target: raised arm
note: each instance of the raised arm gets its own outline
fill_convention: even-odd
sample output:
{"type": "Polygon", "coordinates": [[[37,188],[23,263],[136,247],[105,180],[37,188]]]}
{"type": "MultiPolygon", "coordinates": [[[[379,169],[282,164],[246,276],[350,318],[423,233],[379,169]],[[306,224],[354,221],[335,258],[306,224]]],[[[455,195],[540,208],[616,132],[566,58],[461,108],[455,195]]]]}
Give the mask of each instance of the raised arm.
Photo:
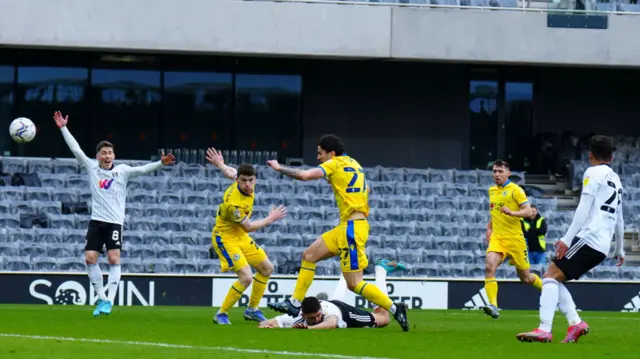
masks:
{"type": "Polygon", "coordinates": [[[67,127],[68,120],[68,116],[62,117],[61,111],[55,111],[53,117],[56,124],[60,129],[64,139],[69,148],[80,164],[86,168],[91,165],[91,159],[86,156],[75,139],[71,134],[67,127]]]}
{"type": "Polygon", "coordinates": [[[533,210],[530,205],[527,197],[523,189],[518,187],[519,188],[514,189],[512,193],[513,199],[519,206],[519,210],[515,211],[511,211],[507,206],[501,208],[501,212],[508,215],[515,217],[522,218],[526,218],[531,216],[533,210]]]}
{"type": "Polygon", "coordinates": [[[286,216],[286,207],[282,206],[272,207],[269,214],[266,218],[259,220],[255,221],[251,221],[247,216],[240,222],[240,226],[248,233],[253,232],[262,228],[286,216]]]}
{"type": "Polygon", "coordinates": [[[268,165],[275,170],[289,177],[299,180],[306,181],[313,180],[325,177],[325,172],[319,167],[306,170],[280,165],[277,160],[268,160],[268,165]]]}
{"type": "Polygon", "coordinates": [[[237,170],[235,168],[228,166],[224,163],[224,159],[222,153],[214,148],[207,149],[206,158],[211,164],[219,168],[222,173],[228,178],[235,179],[237,174],[237,170]]]}
{"type": "Polygon", "coordinates": [[[142,166],[130,167],[129,166],[125,167],[130,179],[131,178],[143,175],[159,170],[162,166],[171,164],[175,163],[175,158],[173,154],[164,155],[164,150],[161,155],[161,160],[147,164],[142,166]]]}

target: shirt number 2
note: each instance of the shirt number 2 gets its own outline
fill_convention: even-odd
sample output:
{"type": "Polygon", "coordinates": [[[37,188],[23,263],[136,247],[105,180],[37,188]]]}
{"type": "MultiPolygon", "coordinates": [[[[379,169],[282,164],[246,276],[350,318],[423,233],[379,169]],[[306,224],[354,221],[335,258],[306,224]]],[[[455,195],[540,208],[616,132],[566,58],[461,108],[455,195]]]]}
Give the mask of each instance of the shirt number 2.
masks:
{"type": "Polygon", "coordinates": [[[342,169],[346,172],[348,172],[353,174],[351,179],[347,186],[346,191],[348,193],[354,193],[365,192],[366,190],[366,178],[364,178],[364,172],[362,168],[345,167],[342,169]],[[363,175],[363,184],[362,189],[359,187],[355,187],[358,177],[359,173],[363,175]]]}

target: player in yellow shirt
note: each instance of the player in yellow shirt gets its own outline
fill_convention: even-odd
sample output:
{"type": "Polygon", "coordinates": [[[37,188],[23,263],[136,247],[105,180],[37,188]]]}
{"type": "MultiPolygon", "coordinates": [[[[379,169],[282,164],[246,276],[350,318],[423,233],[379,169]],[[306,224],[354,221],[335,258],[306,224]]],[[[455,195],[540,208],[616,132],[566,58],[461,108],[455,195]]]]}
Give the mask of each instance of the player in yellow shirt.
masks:
{"type": "Polygon", "coordinates": [[[215,226],[212,233],[212,245],[219,258],[222,272],[232,270],[237,274],[238,280],[232,285],[219,310],[213,318],[214,322],[220,324],[231,324],[228,315],[229,309],[235,305],[249,285],[253,282],[249,305],[243,315],[246,320],[254,320],[259,322],[267,320],[259,309],[259,303],[263,296],[268,280],[274,269],[265,252],[248,234],[285,217],[287,209],[283,206],[273,207],[266,218],[255,221],[250,221],[254,200],[254,190],[256,182],[256,172],[253,166],[246,164],[241,164],[237,170],[224,164],[223,154],[211,147],[207,152],[206,158],[212,164],[219,168],[225,176],[235,180],[224,193],[223,200],[218,209],[215,226]],[[252,277],[251,267],[255,268],[258,272],[252,277]]]}
{"type": "Polygon", "coordinates": [[[326,178],[331,185],[340,214],[340,221],[338,225],[315,240],[303,253],[301,267],[292,297],[282,302],[268,304],[269,307],[279,312],[288,314],[295,317],[299,314],[301,303],[313,281],[317,262],[335,256],[339,256],[342,273],[350,290],[392,313],[405,332],[409,330],[406,305],[402,303],[395,303],[375,285],[370,285],[363,280],[363,271],[368,264],[365,248],[369,233],[369,226],[367,219],[369,213],[368,196],[370,189],[366,182],[364,171],[356,160],[346,155],[342,141],[336,135],[325,135],[319,139],[317,158],[321,163],[316,169],[303,170],[280,165],[275,159],[267,162],[275,170],[292,178],[304,181],[326,178]]]}
{"type": "Polygon", "coordinates": [[[485,288],[489,302],[483,309],[485,313],[495,319],[499,318],[497,299],[498,285],[495,276],[496,269],[506,258],[510,257],[509,264],[514,265],[521,282],[532,285],[541,291],[543,281],[535,274],[530,272],[530,266],[526,241],[523,234],[520,219],[531,216],[532,210],[525,193],[521,187],[509,180],[510,173],[510,166],[506,161],[496,160],[493,166],[493,178],[496,185],[489,188],[488,192],[490,201],[490,220],[487,226],[486,238],[489,243],[486,253],[485,270],[485,288]]]}

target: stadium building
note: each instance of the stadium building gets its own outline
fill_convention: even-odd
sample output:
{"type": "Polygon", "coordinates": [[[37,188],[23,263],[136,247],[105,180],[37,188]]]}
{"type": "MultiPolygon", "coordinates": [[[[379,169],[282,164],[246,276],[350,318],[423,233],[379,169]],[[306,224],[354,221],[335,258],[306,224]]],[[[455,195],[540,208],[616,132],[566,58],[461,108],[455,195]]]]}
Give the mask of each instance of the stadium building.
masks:
{"type": "MultiPolygon", "coordinates": [[[[242,159],[259,165],[255,217],[262,218],[272,204],[287,204],[291,217],[254,234],[276,265],[276,274],[293,274],[303,249],[338,220],[330,187],[323,182],[293,182],[266,168],[265,161],[275,151],[280,161],[316,166],[317,139],[326,132],[342,136],[348,152],[362,163],[373,191],[369,250],[372,259],[390,255],[411,265],[404,276],[435,279],[434,286],[449,284],[449,297],[442,299],[412,294],[413,287],[396,286],[424,308],[474,308],[483,305],[484,237],[488,215],[487,189],[492,183],[490,165],[497,157],[510,160],[515,177],[549,223],[548,244],[560,239],[571,222],[586,166],[586,140],[594,133],[614,136],[619,148],[613,164],[626,186],[625,199],[627,266],[616,268],[613,259],[591,272],[587,280],[640,280],[637,222],[640,207],[640,112],[635,93],[640,45],[632,35],[640,28],[632,4],[588,3],[581,6],[602,11],[626,10],[629,14],[590,13],[589,17],[546,12],[547,3],[512,1],[442,1],[440,5],[477,7],[474,11],[438,8],[436,2],[388,0],[355,5],[351,2],[203,0],[112,0],[107,2],[3,0],[0,23],[0,129],[21,116],[32,119],[39,128],[35,141],[19,146],[7,136],[0,137],[4,179],[20,173],[37,173],[37,181],[0,186],[0,269],[5,271],[84,272],[83,245],[90,209],[86,179],[51,118],[55,108],[70,116],[69,127],[87,155],[92,156],[95,144],[104,139],[114,142],[117,158],[139,163],[157,158],[160,148],[177,153],[179,164],[130,182],[122,266],[124,273],[218,274],[219,260],[208,253],[217,204],[229,182],[204,162],[201,150],[211,146],[222,149],[234,165],[242,159]],[[520,11],[493,11],[502,7],[521,7],[520,11]],[[478,279],[459,284],[456,278],[478,279]]],[[[504,286],[505,308],[536,309],[537,299],[518,300],[519,285],[504,286]]],[[[628,309],[637,287],[625,287],[615,302],[593,299],[606,310],[628,309]]],[[[168,305],[212,305],[211,288],[202,291],[210,296],[181,303],[167,286],[168,296],[154,299],[168,305]]],[[[336,260],[318,263],[318,276],[340,274],[336,260]]],[[[29,291],[0,302],[40,303],[29,291]]],[[[497,271],[500,279],[515,278],[514,268],[503,266],[497,271]]],[[[289,289],[276,289],[268,295],[279,296],[289,289]]],[[[86,274],[75,279],[88,288],[86,274]]],[[[220,303],[223,291],[212,302],[220,303]]]]}

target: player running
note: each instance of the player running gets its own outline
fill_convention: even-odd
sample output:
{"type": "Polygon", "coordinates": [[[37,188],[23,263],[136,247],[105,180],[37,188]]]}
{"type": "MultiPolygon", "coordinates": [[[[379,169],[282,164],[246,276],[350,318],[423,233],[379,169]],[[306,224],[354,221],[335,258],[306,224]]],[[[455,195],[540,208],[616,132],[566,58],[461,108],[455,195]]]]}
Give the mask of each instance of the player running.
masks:
{"type": "MultiPolygon", "coordinates": [[[[330,300],[321,300],[317,297],[307,297],[302,302],[300,313],[295,317],[285,314],[259,323],[259,328],[281,328],[314,329],[357,328],[381,328],[387,326],[390,321],[390,316],[388,311],[376,305],[373,313],[352,306],[344,302],[347,288],[346,280],[342,276],[330,300]]],[[[376,286],[387,294],[386,276],[393,272],[406,269],[405,264],[387,260],[378,260],[375,267],[375,278],[376,286]]]]}
{"type": "Polygon", "coordinates": [[[335,256],[339,256],[343,275],[350,290],[391,312],[404,331],[409,331],[406,304],[394,302],[376,286],[369,285],[363,279],[363,271],[368,264],[365,248],[369,233],[367,218],[369,213],[368,195],[370,189],[366,182],[365,174],[358,162],[344,153],[344,145],[336,135],[323,135],[319,141],[317,158],[322,163],[316,168],[304,170],[281,165],[275,160],[268,161],[268,165],[277,171],[295,179],[306,181],[325,177],[332,186],[337,206],[340,212],[340,222],[336,227],[317,238],[303,253],[301,268],[292,297],[282,302],[268,304],[269,307],[279,312],[288,314],[294,317],[298,316],[302,301],[315,276],[316,262],[335,256]]]}
{"type": "Polygon", "coordinates": [[[246,320],[254,320],[259,322],[267,320],[258,308],[274,266],[269,260],[264,250],[255,243],[248,233],[258,230],[286,216],[286,209],[283,205],[272,209],[266,218],[256,221],[250,221],[255,195],[254,190],[256,183],[256,172],[253,166],[246,164],[241,164],[237,170],[224,164],[222,153],[214,148],[209,148],[205,158],[212,164],[220,169],[223,174],[234,181],[226,190],[223,197],[223,201],[219,206],[212,235],[212,245],[220,259],[221,271],[225,272],[233,269],[239,279],[232,285],[219,310],[213,318],[214,322],[220,324],[231,324],[227,313],[238,301],[246,289],[253,282],[252,291],[248,308],[243,315],[246,320]],[[258,272],[252,277],[251,267],[255,268],[258,272]]]}
{"type": "Polygon", "coordinates": [[[111,312],[121,275],[120,260],[120,253],[122,246],[122,231],[125,218],[125,206],[127,194],[127,184],[129,179],[150,173],[159,169],[164,165],[174,164],[174,156],[170,154],[166,155],[162,154],[160,161],[137,167],[131,167],[125,164],[114,165],[114,146],[108,141],[100,141],[96,148],[97,153],[95,161],[87,157],[67,128],[68,116],[63,117],[60,112],[56,111],[53,117],[56,124],[61,130],[63,137],[69,148],[78,161],[86,170],[88,174],[91,192],[91,216],[86,237],[85,253],[88,275],[98,297],[97,304],[93,312],[93,316],[107,315],[111,312]],[[109,266],[109,271],[107,288],[104,288],[103,277],[101,270],[97,263],[99,254],[104,252],[102,247],[106,247],[109,266]],[[105,295],[108,288],[108,297],[105,295]]]}
{"type": "Polygon", "coordinates": [[[605,136],[593,136],[590,141],[589,156],[590,167],[584,172],[582,194],[571,225],[564,237],[556,243],[556,255],[544,276],[540,304],[540,326],[530,332],[517,334],[517,339],[524,342],[542,342],[547,343],[552,341],[552,326],[556,307],[566,316],[569,326],[564,343],[575,343],[582,336],[589,332],[589,325],[578,316],[575,304],[570,293],[563,282],[577,279],[604,261],[610,249],[612,238],[615,234],[616,241],[615,256],[618,261],[617,266],[624,264],[624,221],[622,207],[623,188],[618,175],[611,169],[610,164],[613,158],[614,144],[612,138],[605,136]]]}
{"type": "Polygon", "coordinates": [[[497,301],[498,285],[495,275],[497,268],[508,256],[510,260],[509,264],[514,265],[521,282],[532,285],[538,289],[542,289],[542,282],[536,274],[530,272],[530,266],[526,241],[522,229],[520,218],[531,217],[532,211],[524,190],[519,186],[509,180],[510,173],[510,166],[506,161],[496,160],[493,166],[493,178],[496,184],[488,189],[490,204],[490,220],[487,226],[486,238],[489,243],[486,253],[485,264],[485,289],[489,302],[483,309],[486,314],[495,319],[499,318],[499,314],[497,301]]]}

